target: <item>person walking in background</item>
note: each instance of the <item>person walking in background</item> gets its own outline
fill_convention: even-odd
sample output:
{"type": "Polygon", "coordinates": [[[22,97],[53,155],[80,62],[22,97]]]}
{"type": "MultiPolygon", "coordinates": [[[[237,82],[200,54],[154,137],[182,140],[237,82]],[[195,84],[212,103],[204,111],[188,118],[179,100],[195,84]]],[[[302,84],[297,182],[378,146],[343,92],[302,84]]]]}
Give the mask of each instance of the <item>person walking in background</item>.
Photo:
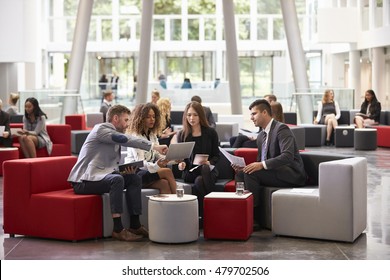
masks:
{"type": "MultiPolygon", "coordinates": [[[[216,123],[214,119],[214,117],[210,108],[202,105],[204,109],[206,116],[206,118],[208,122],[210,127],[214,128],[216,127],[216,123]]],[[[192,96],[191,101],[195,101],[200,103],[201,104],[202,104],[202,100],[200,96],[194,95],[196,96],[192,96]]]]}
{"type": "Polygon", "coordinates": [[[323,124],[327,126],[326,142],[326,146],[331,146],[331,137],[335,128],[339,125],[337,120],[341,117],[341,113],[338,102],[334,98],[334,90],[327,89],[324,93],[322,100],[318,105],[318,110],[317,115],[314,121],[314,124],[323,124]]]}
{"type": "Polygon", "coordinates": [[[164,145],[153,145],[150,141],[124,134],[128,126],[130,114],[130,110],[126,107],[122,105],[115,105],[109,108],[107,115],[107,122],[96,125],[94,127],[88,135],[82,147],[76,163],[69,174],[68,181],[71,183],[75,193],[80,195],[89,194],[94,194],[101,195],[108,192],[110,196],[110,206],[114,224],[112,238],[122,241],[135,241],[139,240],[143,237],[148,237],[148,232],[146,228],[141,225],[139,217],[142,213],[141,194],[141,187],[142,183],[140,177],[135,174],[135,168],[128,167],[123,174],[118,172],[118,163],[120,160],[120,146],[133,147],[149,151],[154,150],[164,154],[168,148],[164,145]],[[121,218],[123,211],[123,192],[126,188],[125,197],[130,217],[130,229],[124,229],[121,218]]]}
{"type": "Polygon", "coordinates": [[[103,101],[100,108],[100,111],[103,115],[103,121],[106,122],[106,117],[108,110],[112,105],[112,102],[114,98],[114,93],[110,90],[106,91],[105,90],[103,97],[103,101]]]}
{"type": "Polygon", "coordinates": [[[236,181],[245,181],[245,186],[254,194],[254,216],[256,221],[260,224],[259,217],[259,210],[260,198],[264,186],[276,186],[284,188],[288,188],[304,186],[306,178],[303,162],[296,144],[295,138],[287,125],[272,119],[271,106],[265,99],[260,99],[253,102],[249,107],[251,114],[251,119],[256,127],[261,127],[262,129],[257,138],[258,156],[257,161],[247,165],[243,168],[233,165],[233,169],[237,172],[236,181]]]}
{"type": "Polygon", "coordinates": [[[25,105],[25,113],[23,119],[23,129],[20,131],[18,131],[19,137],[19,143],[25,158],[36,158],[36,149],[46,147],[49,155],[51,154],[53,145],[47,132],[46,127],[46,122],[47,116],[40,108],[38,100],[34,97],[26,98],[25,105]]]}
{"type": "Polygon", "coordinates": [[[8,101],[9,106],[8,107],[6,110],[6,111],[9,115],[10,116],[14,116],[19,114],[19,110],[17,106],[17,103],[20,97],[18,93],[10,93],[10,95],[8,101]]]}
{"type": "Polygon", "coordinates": [[[0,100],[0,127],[3,127],[2,133],[0,136],[0,144],[1,146],[10,147],[12,146],[12,140],[10,128],[10,115],[6,112],[2,110],[3,103],[1,99],[0,100]]]}
{"type": "MultiPolygon", "coordinates": [[[[143,161],[144,166],[139,169],[137,173],[141,178],[143,187],[157,189],[163,194],[172,194],[176,193],[176,182],[171,169],[167,167],[168,161],[164,160],[165,156],[155,151],[146,151],[136,148],[129,148],[127,151],[127,156],[125,159],[125,163],[137,161],[143,161]]],[[[161,116],[157,106],[152,103],[147,103],[145,104],[140,104],[135,107],[130,118],[130,125],[127,131],[131,136],[139,137],[151,142],[155,145],[160,145],[156,134],[160,131],[161,123],[161,116]]]]}
{"type": "Polygon", "coordinates": [[[359,113],[357,113],[354,119],[354,123],[355,123],[357,128],[362,128],[367,126],[374,125],[378,124],[380,120],[381,107],[381,103],[377,100],[375,93],[372,89],[370,89],[366,91],[365,95],[365,99],[363,102],[359,113]]]}
{"type": "Polygon", "coordinates": [[[159,109],[161,116],[161,122],[160,131],[158,135],[160,139],[158,139],[160,144],[165,144],[169,146],[171,140],[174,134],[176,134],[176,131],[173,131],[171,124],[171,119],[170,115],[171,109],[171,103],[169,99],[167,98],[161,98],[157,101],[157,105],[159,109]]]}
{"type": "Polygon", "coordinates": [[[219,172],[215,166],[220,157],[218,133],[214,129],[210,127],[206,119],[205,112],[202,105],[199,102],[193,101],[186,106],[183,116],[183,129],[173,136],[171,143],[184,142],[195,142],[191,157],[178,164],[178,168],[182,173],[182,177],[186,183],[195,183],[192,192],[198,197],[199,209],[199,214],[201,218],[203,215],[203,200],[204,196],[213,191],[219,172]],[[209,157],[200,163],[194,163],[194,159],[197,154],[205,154],[209,157]]]}

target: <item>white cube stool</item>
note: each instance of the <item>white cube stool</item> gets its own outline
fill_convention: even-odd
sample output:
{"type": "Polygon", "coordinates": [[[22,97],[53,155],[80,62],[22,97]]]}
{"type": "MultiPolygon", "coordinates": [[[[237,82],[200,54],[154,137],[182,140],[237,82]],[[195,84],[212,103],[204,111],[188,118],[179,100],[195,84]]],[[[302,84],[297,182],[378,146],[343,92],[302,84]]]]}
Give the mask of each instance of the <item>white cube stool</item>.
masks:
{"type": "Polygon", "coordinates": [[[174,194],[165,194],[149,197],[148,211],[149,227],[149,238],[151,241],[163,243],[183,243],[195,241],[199,238],[198,200],[196,196],[185,194],[183,198],[179,198],[174,194]]]}

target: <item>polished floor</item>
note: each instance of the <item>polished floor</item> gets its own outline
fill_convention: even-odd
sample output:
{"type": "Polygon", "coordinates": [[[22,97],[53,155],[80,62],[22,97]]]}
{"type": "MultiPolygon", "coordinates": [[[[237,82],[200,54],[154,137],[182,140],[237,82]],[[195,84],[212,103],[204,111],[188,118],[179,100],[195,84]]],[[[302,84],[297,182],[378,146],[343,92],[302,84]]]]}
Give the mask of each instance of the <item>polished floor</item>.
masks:
{"type": "MultiPolygon", "coordinates": [[[[11,238],[1,230],[0,237],[2,246],[0,246],[0,258],[4,260],[139,260],[259,260],[390,260],[390,149],[379,148],[375,151],[356,151],[352,148],[321,147],[323,148],[310,148],[306,150],[319,150],[350,155],[361,156],[368,158],[368,199],[367,228],[359,238],[353,243],[349,243],[275,236],[268,230],[255,231],[248,241],[230,241],[204,240],[202,232],[198,241],[186,244],[159,244],[146,240],[142,242],[121,242],[110,239],[89,240],[74,243],[70,242],[18,236],[11,238]]],[[[2,218],[3,201],[1,198],[1,224],[2,218]]],[[[0,183],[2,187],[2,177],[0,183]]]]}

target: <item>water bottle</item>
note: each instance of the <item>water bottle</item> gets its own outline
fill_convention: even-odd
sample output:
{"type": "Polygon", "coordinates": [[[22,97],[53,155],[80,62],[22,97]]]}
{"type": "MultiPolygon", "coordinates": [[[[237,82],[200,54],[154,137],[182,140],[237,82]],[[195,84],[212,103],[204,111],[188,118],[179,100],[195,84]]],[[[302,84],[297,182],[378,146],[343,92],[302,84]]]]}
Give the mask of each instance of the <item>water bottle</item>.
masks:
{"type": "Polygon", "coordinates": [[[178,198],[182,198],[184,195],[184,191],[183,186],[179,185],[177,185],[176,192],[178,198]]]}

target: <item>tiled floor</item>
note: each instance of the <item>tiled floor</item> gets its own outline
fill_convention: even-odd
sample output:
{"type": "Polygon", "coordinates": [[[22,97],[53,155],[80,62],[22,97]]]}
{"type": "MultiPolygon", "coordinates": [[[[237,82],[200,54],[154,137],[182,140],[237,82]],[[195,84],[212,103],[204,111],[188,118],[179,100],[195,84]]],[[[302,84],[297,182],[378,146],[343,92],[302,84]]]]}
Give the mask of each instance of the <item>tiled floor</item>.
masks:
{"type": "MultiPolygon", "coordinates": [[[[136,259],[141,260],[147,259],[152,260],[190,260],[213,259],[220,260],[224,259],[241,260],[324,260],[390,260],[390,149],[379,148],[375,151],[356,151],[352,148],[321,147],[323,148],[308,148],[308,150],[320,150],[364,157],[368,158],[368,219],[367,228],[364,232],[353,244],[347,243],[274,236],[271,231],[265,230],[254,232],[249,241],[215,241],[205,240],[202,234],[197,242],[177,245],[167,245],[154,243],[150,241],[131,243],[121,242],[110,239],[89,240],[76,243],[19,236],[11,238],[1,231],[0,236],[2,246],[0,246],[0,258],[8,260],[38,260],[47,259],[70,260],[109,260],[113,259],[122,260],[136,259]]],[[[1,223],[2,219],[3,200],[1,198],[1,223]]],[[[2,187],[2,177],[0,183],[2,187]]]]}

